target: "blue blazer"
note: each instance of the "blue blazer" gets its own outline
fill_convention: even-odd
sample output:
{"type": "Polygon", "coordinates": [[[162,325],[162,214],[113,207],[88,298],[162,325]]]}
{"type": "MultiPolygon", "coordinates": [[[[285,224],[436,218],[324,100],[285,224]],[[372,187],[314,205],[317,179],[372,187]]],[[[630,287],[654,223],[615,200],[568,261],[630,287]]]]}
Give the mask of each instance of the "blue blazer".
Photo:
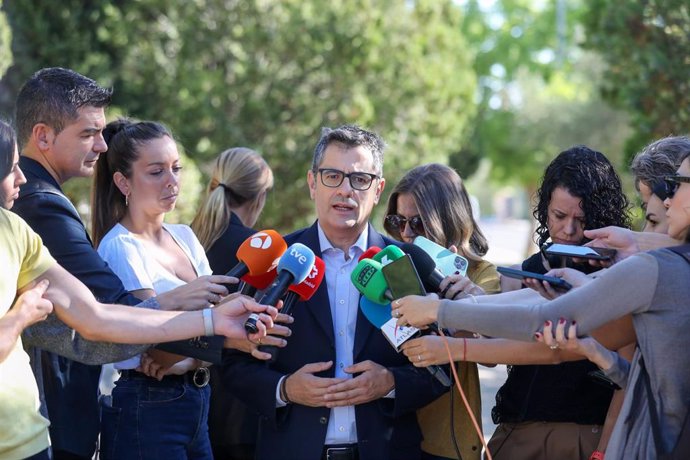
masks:
{"type": "MultiPolygon", "coordinates": [[[[294,404],[281,408],[275,406],[276,387],[281,377],[296,371],[308,363],[330,361],[336,362],[333,325],[326,283],[322,284],[309,301],[297,303],[293,310],[294,322],[291,326],[292,334],[286,347],[279,350],[276,362],[271,365],[243,356],[233,355],[224,368],[225,383],[241,398],[258,410],[261,417],[257,453],[257,459],[320,459],[326,435],[330,409],[323,407],[310,407],[294,404]]],[[[386,367],[394,374],[396,398],[384,398],[356,406],[355,411],[360,459],[365,460],[396,459],[411,459],[420,458],[421,433],[417,423],[415,411],[431,402],[446,390],[426,370],[414,368],[403,354],[398,354],[381,333],[358,310],[353,353],[355,363],[370,360],[386,367]]],[[[299,242],[311,248],[316,255],[321,255],[317,227],[316,224],[285,237],[288,244],[299,242]]],[[[382,236],[370,224],[368,245],[382,247],[396,243],[382,236]]],[[[334,377],[332,368],[319,375],[323,377],[334,377]]]]}

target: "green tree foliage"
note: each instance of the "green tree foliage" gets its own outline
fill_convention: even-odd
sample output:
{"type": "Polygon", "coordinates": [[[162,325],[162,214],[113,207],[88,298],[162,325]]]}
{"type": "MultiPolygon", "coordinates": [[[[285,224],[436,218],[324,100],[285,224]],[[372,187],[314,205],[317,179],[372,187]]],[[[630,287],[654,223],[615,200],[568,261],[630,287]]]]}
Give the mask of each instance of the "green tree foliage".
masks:
{"type": "Polygon", "coordinates": [[[222,0],[89,2],[90,8],[77,7],[78,0],[65,0],[58,9],[41,6],[46,2],[28,0],[7,9],[17,37],[25,43],[23,49],[14,48],[20,81],[40,66],[66,65],[115,87],[115,104],[132,117],[162,120],[171,127],[192,158],[203,165],[229,146],[246,145],[262,152],[276,174],[276,194],[269,198],[261,225],[290,230],[311,220],[312,206],[307,199],[306,174],[321,126],[357,123],[379,131],[387,141],[386,175],[391,183],[407,168],[425,161],[444,161],[463,144],[474,113],[475,76],[471,66],[472,56],[460,30],[461,14],[455,3],[424,0],[416,2],[378,1],[329,2],[325,0],[245,1],[222,0]]]}
{"type": "Polygon", "coordinates": [[[632,116],[635,132],[628,145],[628,155],[632,154],[651,140],[670,135],[688,133],[690,124],[690,6],[686,0],[622,0],[618,1],[600,0],[587,0],[588,11],[583,20],[587,32],[585,45],[601,54],[608,65],[603,92],[605,98],[628,111],[632,116]]]}
{"type": "Polygon", "coordinates": [[[628,133],[625,117],[602,102],[597,92],[597,83],[601,81],[602,65],[597,57],[583,52],[576,44],[577,25],[581,14],[581,3],[559,1],[540,3],[527,0],[510,0],[496,1],[488,9],[475,0],[466,2],[463,30],[469,41],[477,47],[475,69],[478,74],[481,98],[475,129],[466,150],[491,161],[491,176],[500,183],[512,182],[524,186],[530,194],[534,192],[546,165],[562,150],[576,144],[586,144],[605,153],[615,163],[621,165],[619,152],[628,133]]]}
{"type": "Polygon", "coordinates": [[[5,72],[12,62],[12,55],[10,46],[11,40],[11,31],[6,19],[5,15],[1,10],[3,2],[0,0],[0,77],[1,79],[5,72]]]}

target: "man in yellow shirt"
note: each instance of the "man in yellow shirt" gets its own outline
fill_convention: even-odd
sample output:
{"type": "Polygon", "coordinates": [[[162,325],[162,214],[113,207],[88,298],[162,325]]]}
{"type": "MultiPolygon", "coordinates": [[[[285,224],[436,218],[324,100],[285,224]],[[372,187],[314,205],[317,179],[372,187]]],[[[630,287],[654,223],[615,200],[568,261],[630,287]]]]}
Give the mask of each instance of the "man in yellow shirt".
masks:
{"type": "MultiPolygon", "coordinates": [[[[261,312],[260,332],[253,340],[265,335],[265,325],[272,326],[272,319],[278,312],[272,307],[262,306],[245,297],[236,297],[206,312],[169,312],[140,309],[118,305],[106,305],[98,303],[89,290],[54,261],[40,239],[20,217],[0,208],[0,264],[3,268],[3,274],[0,278],[0,315],[5,316],[17,293],[39,278],[50,281],[43,297],[54,305],[56,314],[67,324],[88,339],[125,343],[153,343],[190,338],[204,334],[209,335],[216,333],[240,339],[247,337],[243,325],[249,311],[261,312]]],[[[49,448],[48,421],[39,414],[38,391],[29,363],[28,357],[22,348],[21,340],[18,336],[16,343],[4,361],[0,362],[0,460],[23,459],[49,448]]]]}

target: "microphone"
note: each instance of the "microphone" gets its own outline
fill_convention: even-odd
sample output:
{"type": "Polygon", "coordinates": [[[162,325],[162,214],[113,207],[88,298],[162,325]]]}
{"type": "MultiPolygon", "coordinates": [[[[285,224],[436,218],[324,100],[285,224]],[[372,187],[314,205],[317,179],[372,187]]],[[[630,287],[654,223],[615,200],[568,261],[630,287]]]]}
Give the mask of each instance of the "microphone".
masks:
{"type": "MultiPolygon", "coordinates": [[[[311,271],[305,280],[298,284],[293,284],[288,287],[288,291],[285,296],[283,305],[281,312],[286,314],[290,314],[293,307],[299,301],[307,301],[315,294],[323,280],[325,272],[325,263],[320,257],[315,256],[314,264],[311,271]]],[[[271,358],[267,361],[271,363],[275,362],[279,349],[277,346],[269,345],[260,345],[259,350],[270,354],[271,358]]]]}
{"type": "Polygon", "coordinates": [[[277,276],[277,269],[274,267],[268,272],[254,276],[248,273],[240,278],[243,283],[240,293],[247,296],[254,297],[257,291],[267,289],[277,276]]]}
{"type": "Polygon", "coordinates": [[[286,314],[290,314],[293,307],[299,301],[307,301],[315,294],[323,280],[325,273],[325,263],[320,257],[316,256],[315,257],[313,268],[305,280],[298,284],[293,284],[288,287],[288,291],[284,299],[284,303],[281,312],[286,314]]]}
{"type": "Polygon", "coordinates": [[[381,248],[380,248],[376,246],[372,246],[362,253],[362,255],[358,258],[358,262],[368,258],[370,259],[374,257],[375,255],[381,251],[381,248]]]}
{"type": "Polygon", "coordinates": [[[385,266],[394,261],[404,256],[403,250],[399,247],[395,245],[389,245],[376,254],[372,259],[381,263],[382,266],[385,266]]]}
{"type": "Polygon", "coordinates": [[[277,259],[286,251],[287,245],[279,233],[274,230],[264,230],[256,233],[247,238],[239,247],[236,254],[237,258],[240,262],[227,272],[225,276],[230,276],[240,278],[248,273],[254,276],[263,274],[267,272],[274,266],[277,259]]]}
{"type": "Polygon", "coordinates": [[[351,274],[351,281],[361,294],[378,304],[385,304],[394,299],[389,289],[382,270],[384,266],[404,256],[404,252],[398,247],[394,245],[390,245],[375,254],[373,258],[369,259],[360,258],[360,261],[351,274]]]}
{"type": "Polygon", "coordinates": [[[352,272],[350,277],[353,284],[362,295],[368,299],[380,305],[387,305],[393,298],[386,281],[383,275],[381,263],[372,259],[364,259],[359,262],[352,272]]]}
{"type": "Polygon", "coordinates": [[[440,284],[445,277],[437,268],[435,263],[431,256],[424,251],[421,247],[410,243],[404,243],[402,246],[402,250],[408,254],[409,254],[416,269],[423,283],[426,290],[430,292],[440,292],[440,284]]]}
{"type": "MultiPolygon", "coordinates": [[[[278,275],[259,302],[259,303],[267,305],[275,306],[279,300],[285,293],[289,285],[302,283],[310,273],[314,264],[315,256],[312,250],[300,243],[295,243],[288,248],[279,260],[277,271],[278,275]]],[[[245,330],[249,333],[255,333],[259,331],[256,325],[258,318],[258,314],[252,313],[247,319],[244,324],[245,330]]]]}

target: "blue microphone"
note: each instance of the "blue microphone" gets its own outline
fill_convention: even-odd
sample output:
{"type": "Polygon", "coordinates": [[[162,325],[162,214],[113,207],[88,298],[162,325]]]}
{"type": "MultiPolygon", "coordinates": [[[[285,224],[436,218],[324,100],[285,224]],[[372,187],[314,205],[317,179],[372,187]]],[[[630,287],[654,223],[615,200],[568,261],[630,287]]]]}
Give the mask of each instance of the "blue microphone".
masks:
{"type": "MultiPolygon", "coordinates": [[[[259,301],[259,303],[267,305],[275,306],[288,289],[291,284],[300,284],[305,280],[312,270],[315,260],[315,255],[312,250],[300,243],[295,243],[289,247],[281,257],[278,263],[277,270],[278,274],[276,278],[259,301]]],[[[244,326],[246,331],[250,333],[255,333],[259,331],[255,324],[259,316],[253,312],[246,320],[244,326]]]]}

